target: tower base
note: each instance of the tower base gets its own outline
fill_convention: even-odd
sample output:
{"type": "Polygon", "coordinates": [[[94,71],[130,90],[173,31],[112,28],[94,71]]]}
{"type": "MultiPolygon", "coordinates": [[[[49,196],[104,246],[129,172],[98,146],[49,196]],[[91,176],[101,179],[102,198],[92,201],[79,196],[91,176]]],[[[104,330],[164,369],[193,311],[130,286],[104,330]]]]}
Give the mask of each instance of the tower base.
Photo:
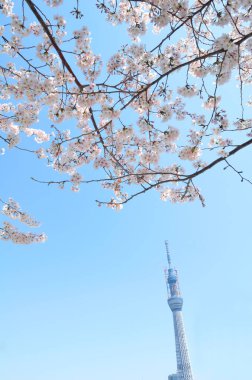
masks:
{"type": "Polygon", "coordinates": [[[168,380],[183,380],[183,378],[181,374],[177,373],[178,374],[173,374],[168,376],[168,380]]]}

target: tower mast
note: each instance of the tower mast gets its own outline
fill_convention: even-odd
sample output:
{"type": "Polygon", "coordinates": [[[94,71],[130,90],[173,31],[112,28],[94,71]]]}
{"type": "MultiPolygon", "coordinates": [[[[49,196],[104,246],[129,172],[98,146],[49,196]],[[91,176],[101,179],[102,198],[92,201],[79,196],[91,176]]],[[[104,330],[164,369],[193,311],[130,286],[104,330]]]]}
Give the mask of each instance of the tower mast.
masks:
{"type": "Polygon", "coordinates": [[[175,337],[176,354],[177,366],[177,370],[176,374],[169,375],[167,380],[193,380],[193,378],[189,355],[186,339],[185,330],[183,322],[182,308],[183,304],[183,299],[180,292],[177,271],[172,267],[170,255],[169,250],[168,243],[169,242],[165,241],[168,266],[168,271],[166,274],[166,281],[168,296],[168,304],[172,312],[173,316],[174,331],[175,337]]]}

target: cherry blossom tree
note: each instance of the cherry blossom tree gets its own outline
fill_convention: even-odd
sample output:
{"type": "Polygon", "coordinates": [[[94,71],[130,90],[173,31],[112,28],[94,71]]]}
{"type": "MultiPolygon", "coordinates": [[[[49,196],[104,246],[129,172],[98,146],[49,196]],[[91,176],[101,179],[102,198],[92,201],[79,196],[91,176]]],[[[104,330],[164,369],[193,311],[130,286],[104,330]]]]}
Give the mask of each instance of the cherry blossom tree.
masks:
{"type": "MultiPolygon", "coordinates": [[[[82,183],[97,182],[108,191],[108,199],[96,201],[117,210],[134,197],[154,189],[159,191],[161,200],[175,202],[185,202],[197,199],[204,205],[204,198],[196,182],[204,173],[220,163],[236,172],[240,179],[250,182],[243,174],[230,163],[230,157],[252,144],[252,124],[251,111],[252,101],[249,97],[248,87],[252,80],[252,4],[247,0],[96,0],[97,11],[118,29],[120,24],[127,24],[129,41],[106,62],[95,52],[95,40],[92,47],[90,33],[85,23],[85,2],[74,1],[70,15],[61,14],[64,0],[24,0],[20,1],[0,0],[0,9],[6,22],[0,27],[2,62],[0,68],[1,81],[0,86],[1,105],[0,138],[7,148],[25,149],[21,144],[31,136],[39,147],[26,149],[62,175],[51,180],[33,179],[39,182],[57,185],[62,188],[70,184],[73,191],[78,191],[82,183]],[[231,88],[236,92],[237,104],[235,112],[227,106],[230,94],[228,87],[230,81],[237,84],[231,88]],[[68,31],[68,17],[77,18],[80,27],[72,33],[68,31]],[[43,112],[47,113],[48,125],[40,127],[39,116],[43,112]],[[156,41],[151,47],[145,34],[154,31],[156,41]],[[87,178],[85,168],[93,167],[93,178],[87,178]]],[[[5,223],[0,238],[8,238],[18,242],[44,241],[44,235],[31,235],[19,238],[11,225],[5,223]]],[[[32,225],[32,221],[13,200],[3,206],[3,213],[32,225]]]]}

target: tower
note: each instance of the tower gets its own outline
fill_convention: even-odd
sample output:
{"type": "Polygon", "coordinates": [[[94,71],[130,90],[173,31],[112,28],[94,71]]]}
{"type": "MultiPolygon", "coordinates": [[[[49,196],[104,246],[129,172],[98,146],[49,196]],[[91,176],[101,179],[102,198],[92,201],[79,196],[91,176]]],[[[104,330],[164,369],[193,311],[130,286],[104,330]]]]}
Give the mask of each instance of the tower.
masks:
{"type": "Polygon", "coordinates": [[[169,375],[168,380],[193,380],[193,378],[188,350],[185,333],[185,328],[184,328],[182,311],[183,301],[180,290],[179,285],[177,271],[173,268],[171,264],[171,260],[168,247],[168,243],[169,242],[165,241],[168,264],[168,272],[166,272],[166,281],[168,297],[168,304],[171,310],[173,315],[173,319],[175,339],[176,354],[177,366],[177,373],[175,374],[169,375]]]}

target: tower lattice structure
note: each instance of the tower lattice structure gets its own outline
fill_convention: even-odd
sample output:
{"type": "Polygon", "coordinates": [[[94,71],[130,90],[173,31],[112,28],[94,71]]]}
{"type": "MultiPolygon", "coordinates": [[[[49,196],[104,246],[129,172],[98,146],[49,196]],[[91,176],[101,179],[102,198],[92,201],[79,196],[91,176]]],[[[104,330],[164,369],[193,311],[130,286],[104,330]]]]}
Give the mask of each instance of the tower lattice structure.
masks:
{"type": "Polygon", "coordinates": [[[175,339],[177,370],[176,374],[169,375],[167,380],[193,380],[191,365],[190,361],[183,320],[182,310],[183,304],[183,299],[180,291],[177,271],[172,267],[171,262],[170,256],[168,248],[168,244],[169,243],[165,242],[166,245],[167,257],[169,267],[166,273],[166,281],[168,296],[168,304],[171,310],[173,315],[173,319],[175,339]]]}

